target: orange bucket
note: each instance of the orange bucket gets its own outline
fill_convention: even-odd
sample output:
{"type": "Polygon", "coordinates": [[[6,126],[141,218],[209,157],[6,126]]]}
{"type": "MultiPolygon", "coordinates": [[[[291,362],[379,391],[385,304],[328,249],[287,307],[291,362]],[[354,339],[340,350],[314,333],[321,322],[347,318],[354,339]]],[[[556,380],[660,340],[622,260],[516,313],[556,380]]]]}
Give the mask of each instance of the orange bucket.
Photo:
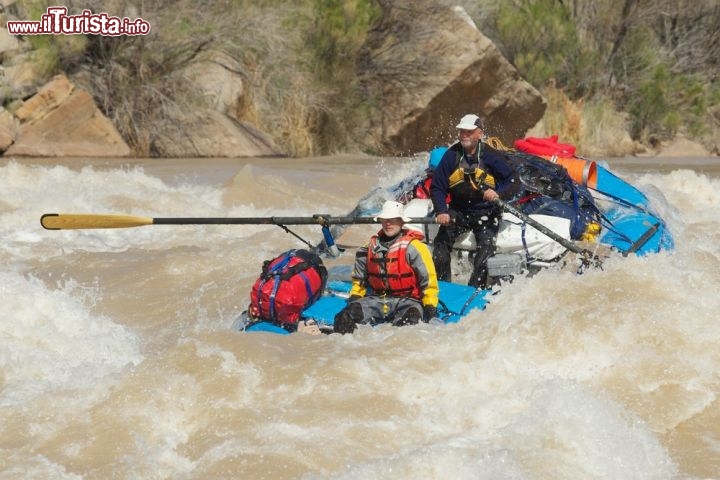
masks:
{"type": "Polygon", "coordinates": [[[573,157],[561,157],[553,156],[551,157],[543,157],[550,161],[561,165],[567,170],[571,178],[576,182],[594,189],[597,188],[597,169],[596,162],[591,160],[585,160],[573,157]]]}

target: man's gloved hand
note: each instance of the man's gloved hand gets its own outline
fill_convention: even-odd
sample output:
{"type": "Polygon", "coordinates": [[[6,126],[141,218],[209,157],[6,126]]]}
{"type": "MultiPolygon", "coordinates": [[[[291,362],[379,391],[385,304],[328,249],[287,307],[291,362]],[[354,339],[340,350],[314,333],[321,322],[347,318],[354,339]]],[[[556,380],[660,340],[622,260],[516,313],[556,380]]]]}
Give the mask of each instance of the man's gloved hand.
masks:
{"type": "Polygon", "coordinates": [[[348,299],[348,303],[359,299],[363,297],[359,295],[351,295],[348,299]]]}
{"type": "Polygon", "coordinates": [[[434,306],[429,305],[425,305],[423,308],[423,321],[425,322],[429,322],[433,319],[437,319],[437,308],[434,306]]]}

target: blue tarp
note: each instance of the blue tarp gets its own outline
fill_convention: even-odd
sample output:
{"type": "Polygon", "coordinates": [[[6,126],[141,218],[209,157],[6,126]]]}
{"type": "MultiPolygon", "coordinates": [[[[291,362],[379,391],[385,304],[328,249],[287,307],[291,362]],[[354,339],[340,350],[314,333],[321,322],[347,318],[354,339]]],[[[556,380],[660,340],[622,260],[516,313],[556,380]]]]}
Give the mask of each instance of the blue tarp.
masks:
{"type": "Polygon", "coordinates": [[[642,192],[632,185],[618,177],[598,164],[597,169],[597,191],[619,202],[617,206],[605,212],[605,217],[610,221],[610,225],[605,228],[600,242],[612,246],[622,253],[634,252],[639,255],[673,249],[674,245],[673,239],[664,222],[659,216],[650,211],[649,200],[642,192]]]}

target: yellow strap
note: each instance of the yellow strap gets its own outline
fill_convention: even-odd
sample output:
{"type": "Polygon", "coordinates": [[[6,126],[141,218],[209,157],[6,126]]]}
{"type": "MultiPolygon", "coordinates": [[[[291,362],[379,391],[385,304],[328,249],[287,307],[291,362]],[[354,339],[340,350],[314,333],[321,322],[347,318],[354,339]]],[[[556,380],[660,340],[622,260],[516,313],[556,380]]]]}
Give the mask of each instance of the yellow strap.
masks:
{"type": "Polygon", "coordinates": [[[484,142],[488,145],[497,150],[508,151],[512,151],[513,149],[504,145],[501,140],[497,137],[490,137],[484,142]]]}

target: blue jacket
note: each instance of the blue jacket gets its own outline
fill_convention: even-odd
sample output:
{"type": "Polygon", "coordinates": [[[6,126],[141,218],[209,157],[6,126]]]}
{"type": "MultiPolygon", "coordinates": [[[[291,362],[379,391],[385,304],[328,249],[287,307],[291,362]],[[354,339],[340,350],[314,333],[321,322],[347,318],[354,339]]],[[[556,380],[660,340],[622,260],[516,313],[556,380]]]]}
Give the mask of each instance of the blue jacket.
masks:
{"type": "MultiPolygon", "coordinates": [[[[477,166],[495,178],[495,191],[504,199],[508,199],[517,193],[521,184],[514,168],[507,163],[499,152],[481,143],[478,147],[480,155],[466,156],[465,160],[473,166],[477,166]],[[477,161],[477,165],[472,164],[477,161]]],[[[433,175],[432,184],[430,190],[430,195],[433,203],[435,214],[447,213],[449,207],[445,202],[448,193],[452,194],[449,187],[449,178],[458,167],[458,160],[462,160],[464,153],[462,145],[458,142],[450,147],[443,156],[433,175]]],[[[495,204],[484,200],[479,196],[470,200],[459,200],[451,198],[449,208],[464,213],[495,208],[495,204]]]]}

